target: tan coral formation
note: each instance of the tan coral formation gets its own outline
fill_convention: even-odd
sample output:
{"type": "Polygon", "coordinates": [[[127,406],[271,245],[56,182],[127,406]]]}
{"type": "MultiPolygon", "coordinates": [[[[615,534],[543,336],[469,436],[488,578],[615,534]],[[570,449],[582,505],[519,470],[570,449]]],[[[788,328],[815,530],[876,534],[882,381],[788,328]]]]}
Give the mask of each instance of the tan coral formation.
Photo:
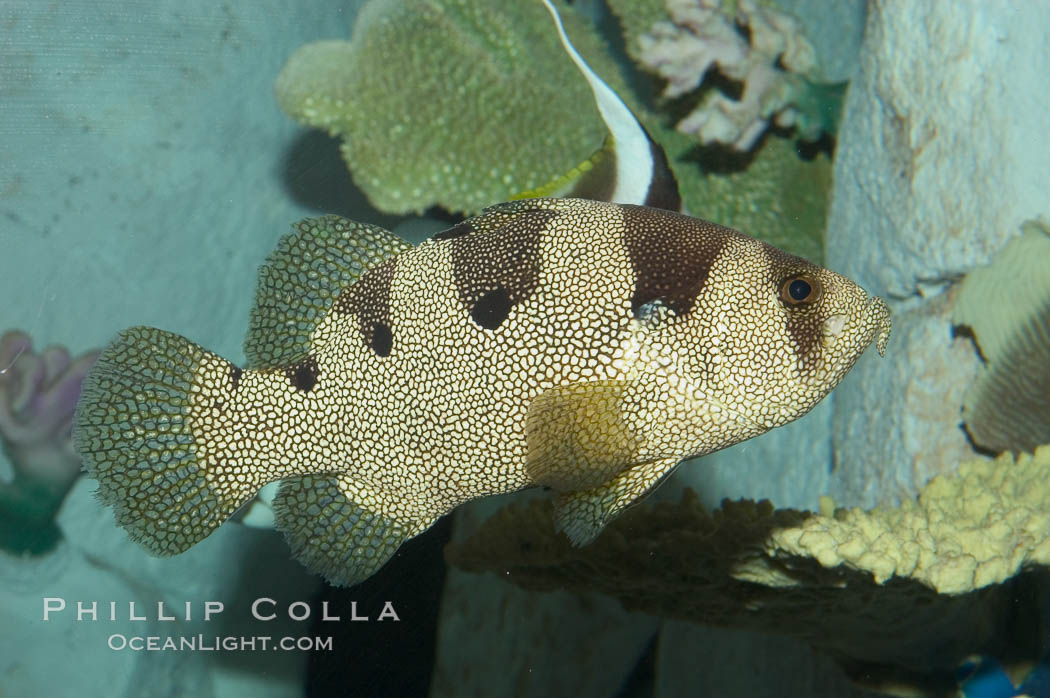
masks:
{"type": "MultiPolygon", "coordinates": [[[[1008,453],[993,461],[978,460],[963,464],[955,475],[935,477],[924,487],[917,500],[905,501],[899,508],[878,508],[872,511],[837,509],[832,514],[810,517],[796,527],[772,531],[765,550],[773,557],[785,554],[812,557],[829,569],[842,565],[871,574],[878,585],[896,576],[918,581],[942,594],[960,594],[1001,582],[1019,573],[1025,565],[1050,565],[1050,488],[1046,485],[1050,469],[1050,446],[1043,446],[1033,455],[1021,454],[1016,460],[1008,453]]],[[[831,509],[829,500],[822,508],[831,509]]]]}
{"type": "MultiPolygon", "coordinates": [[[[326,40],[304,45],[291,56],[276,79],[275,92],[280,108],[297,121],[343,139],[341,151],[355,182],[378,210],[394,213],[420,212],[436,204],[452,211],[471,212],[541,186],[589,159],[607,135],[588,87],[561,46],[548,13],[540,2],[509,3],[498,0],[373,0],[361,6],[350,41],[326,40]]],[[[574,12],[563,12],[563,20],[574,45],[594,68],[606,75],[616,70],[594,28],[574,12]]]]}
{"type": "Polygon", "coordinates": [[[1050,564],[1050,448],[1042,448],[1034,455],[965,463],[956,475],[932,479],[918,499],[897,509],[834,510],[827,499],[822,514],[774,509],[769,502],[724,502],[722,508],[709,514],[690,490],[680,503],[659,502],[636,507],[611,524],[594,544],[576,549],[553,529],[548,501],[502,510],[469,539],[446,548],[449,561],[469,571],[491,571],[526,589],[606,593],[619,599],[627,609],[702,623],[788,633],[834,655],[852,672],[887,666],[912,677],[947,670],[972,652],[1005,656],[1035,652],[1031,609],[1014,612],[1039,573],[1017,575],[1028,566],[1050,564]]]}

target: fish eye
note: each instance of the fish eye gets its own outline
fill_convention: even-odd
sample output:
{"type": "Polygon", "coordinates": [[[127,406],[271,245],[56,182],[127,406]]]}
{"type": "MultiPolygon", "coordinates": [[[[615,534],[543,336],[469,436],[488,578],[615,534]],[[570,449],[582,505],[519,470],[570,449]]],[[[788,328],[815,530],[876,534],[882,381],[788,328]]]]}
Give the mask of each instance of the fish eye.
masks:
{"type": "Polygon", "coordinates": [[[819,281],[815,278],[804,275],[794,275],[782,281],[780,289],[780,297],[783,303],[788,306],[809,305],[821,299],[823,289],[819,281]]]}

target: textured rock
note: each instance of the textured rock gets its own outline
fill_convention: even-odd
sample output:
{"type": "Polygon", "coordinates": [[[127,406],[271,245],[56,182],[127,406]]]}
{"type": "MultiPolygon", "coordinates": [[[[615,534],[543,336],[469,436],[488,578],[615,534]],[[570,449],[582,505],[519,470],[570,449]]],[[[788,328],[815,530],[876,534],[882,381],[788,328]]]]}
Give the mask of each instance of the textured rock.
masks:
{"type": "Polygon", "coordinates": [[[111,635],[158,635],[163,633],[156,620],[132,622],[125,617],[119,622],[76,620],[76,601],[99,600],[99,613],[105,618],[111,600],[119,600],[120,614],[127,614],[128,602],[136,602],[138,609],[155,608],[156,601],[128,580],[113,577],[104,569],[91,564],[66,543],[62,543],[45,556],[20,559],[0,551],[0,627],[0,673],[4,695],[21,696],[67,695],[74,684],[77,693],[84,696],[105,695],[120,698],[141,695],[142,685],[153,686],[158,696],[195,695],[207,697],[213,694],[205,664],[198,653],[112,651],[106,646],[111,635]],[[44,597],[66,599],[67,609],[44,622],[44,597]],[[53,661],[42,662],[41,657],[61,658],[60,670],[53,661]],[[170,681],[169,693],[162,685],[170,681]]]}
{"type": "Polygon", "coordinates": [[[961,411],[966,388],[977,373],[979,360],[971,339],[954,335],[951,323],[951,293],[945,293],[919,304],[899,305],[893,318],[893,334],[885,359],[867,353],[834,391],[834,467],[827,492],[846,505],[869,506],[913,496],[934,475],[951,471],[961,462],[977,457],[962,427],[961,411]]]}
{"type": "Polygon", "coordinates": [[[967,0],[957,3],[904,4],[886,1],[870,2],[859,70],[849,89],[839,135],[826,243],[828,266],[862,284],[869,292],[895,299],[894,335],[885,362],[863,360],[836,390],[835,445],[837,467],[830,492],[850,504],[865,504],[915,493],[925,480],[964,458],[970,447],[959,427],[963,388],[974,379],[978,358],[971,341],[953,338],[948,299],[936,296],[1018,234],[1020,223],[1047,213],[1047,164],[1050,160],[1050,142],[1044,136],[1050,93],[1044,90],[1050,55],[1045,49],[1045,28],[1050,22],[1050,6],[1035,2],[1015,6],[967,0]]]}
{"type": "Polygon", "coordinates": [[[1045,77],[1050,71],[1045,29],[1050,23],[1050,5],[1043,3],[991,3],[975,0],[947,3],[902,3],[883,0],[870,3],[859,71],[849,90],[839,134],[827,242],[829,265],[878,295],[911,296],[922,286],[940,285],[965,273],[1017,233],[1020,223],[1046,213],[1050,141],[1044,137],[1046,113],[1050,112],[1050,91],[1045,90],[1045,77]]]}
{"type": "Polygon", "coordinates": [[[274,2],[216,4],[207,0],[171,1],[132,7],[118,0],[105,0],[89,5],[16,0],[0,4],[0,66],[0,245],[0,282],[4,290],[4,327],[19,327],[42,344],[65,343],[74,355],[107,342],[120,328],[139,323],[181,332],[227,356],[239,357],[259,265],[294,220],[318,211],[344,214],[350,183],[336,157],[331,169],[313,153],[308,166],[300,162],[310,143],[278,109],[272,93],[272,80],[289,54],[307,39],[345,34],[358,0],[297,4],[274,2]]]}
{"type": "Polygon", "coordinates": [[[250,601],[265,596],[284,604],[309,598],[317,582],[292,561],[276,533],[227,524],[201,545],[177,558],[152,558],[112,524],[111,514],[99,506],[93,495],[94,483],[82,479],[73,487],[57,521],[65,537],[52,552],[38,557],[16,558],[0,552],[0,625],[6,629],[0,636],[0,669],[5,695],[63,695],[69,692],[71,674],[77,677],[77,690],[84,695],[139,696],[146,684],[156,696],[203,696],[244,695],[279,698],[299,693],[307,655],[295,652],[244,652],[233,671],[215,652],[113,651],[108,646],[111,636],[141,637],[250,636],[263,634],[275,637],[300,635],[302,627],[284,617],[263,625],[250,616],[250,601]],[[68,608],[42,624],[44,597],[64,598],[68,608]],[[77,601],[98,602],[98,621],[76,620],[77,601]],[[204,601],[221,600],[227,608],[207,623],[202,618],[204,601]],[[157,621],[155,611],[160,600],[177,621],[157,621]],[[64,664],[61,673],[41,658],[54,657],[61,650],[64,664]],[[145,622],[128,619],[128,602],[133,602],[145,622]],[[117,620],[108,620],[110,601],[117,602],[117,620]],[[186,601],[193,602],[190,621],[183,620],[186,601]]]}
{"type": "Polygon", "coordinates": [[[663,624],[656,662],[655,698],[691,698],[697,696],[776,696],[780,698],[859,698],[885,695],[866,691],[850,682],[840,667],[826,656],[794,638],[741,630],[724,629],[672,621],[663,624]]]}

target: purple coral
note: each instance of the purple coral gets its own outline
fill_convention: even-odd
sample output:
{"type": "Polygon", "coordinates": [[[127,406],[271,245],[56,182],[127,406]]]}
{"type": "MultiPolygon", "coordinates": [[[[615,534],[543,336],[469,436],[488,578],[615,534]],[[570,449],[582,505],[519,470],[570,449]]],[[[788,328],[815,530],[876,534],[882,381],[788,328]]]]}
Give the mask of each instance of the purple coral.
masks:
{"type": "Polygon", "coordinates": [[[51,518],[80,471],[80,459],[74,450],[71,439],[71,423],[83,378],[99,356],[96,350],[73,359],[65,348],[52,346],[39,353],[33,351],[31,338],[23,332],[9,330],[0,339],[0,441],[14,469],[14,480],[0,485],[0,520],[38,523],[51,518]]]}

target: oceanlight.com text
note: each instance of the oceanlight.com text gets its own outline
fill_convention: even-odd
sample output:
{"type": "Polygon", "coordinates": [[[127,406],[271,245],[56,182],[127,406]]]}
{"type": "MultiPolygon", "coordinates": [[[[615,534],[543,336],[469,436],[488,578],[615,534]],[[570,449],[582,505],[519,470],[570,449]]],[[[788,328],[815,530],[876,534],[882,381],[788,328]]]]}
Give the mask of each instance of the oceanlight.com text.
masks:
{"type": "Polygon", "coordinates": [[[161,636],[130,636],[118,633],[109,636],[107,643],[112,651],[226,651],[230,652],[266,650],[295,651],[330,651],[333,647],[332,637],[310,637],[306,636],[274,638],[270,636],[219,636],[199,634],[195,635],[161,636]]]}

